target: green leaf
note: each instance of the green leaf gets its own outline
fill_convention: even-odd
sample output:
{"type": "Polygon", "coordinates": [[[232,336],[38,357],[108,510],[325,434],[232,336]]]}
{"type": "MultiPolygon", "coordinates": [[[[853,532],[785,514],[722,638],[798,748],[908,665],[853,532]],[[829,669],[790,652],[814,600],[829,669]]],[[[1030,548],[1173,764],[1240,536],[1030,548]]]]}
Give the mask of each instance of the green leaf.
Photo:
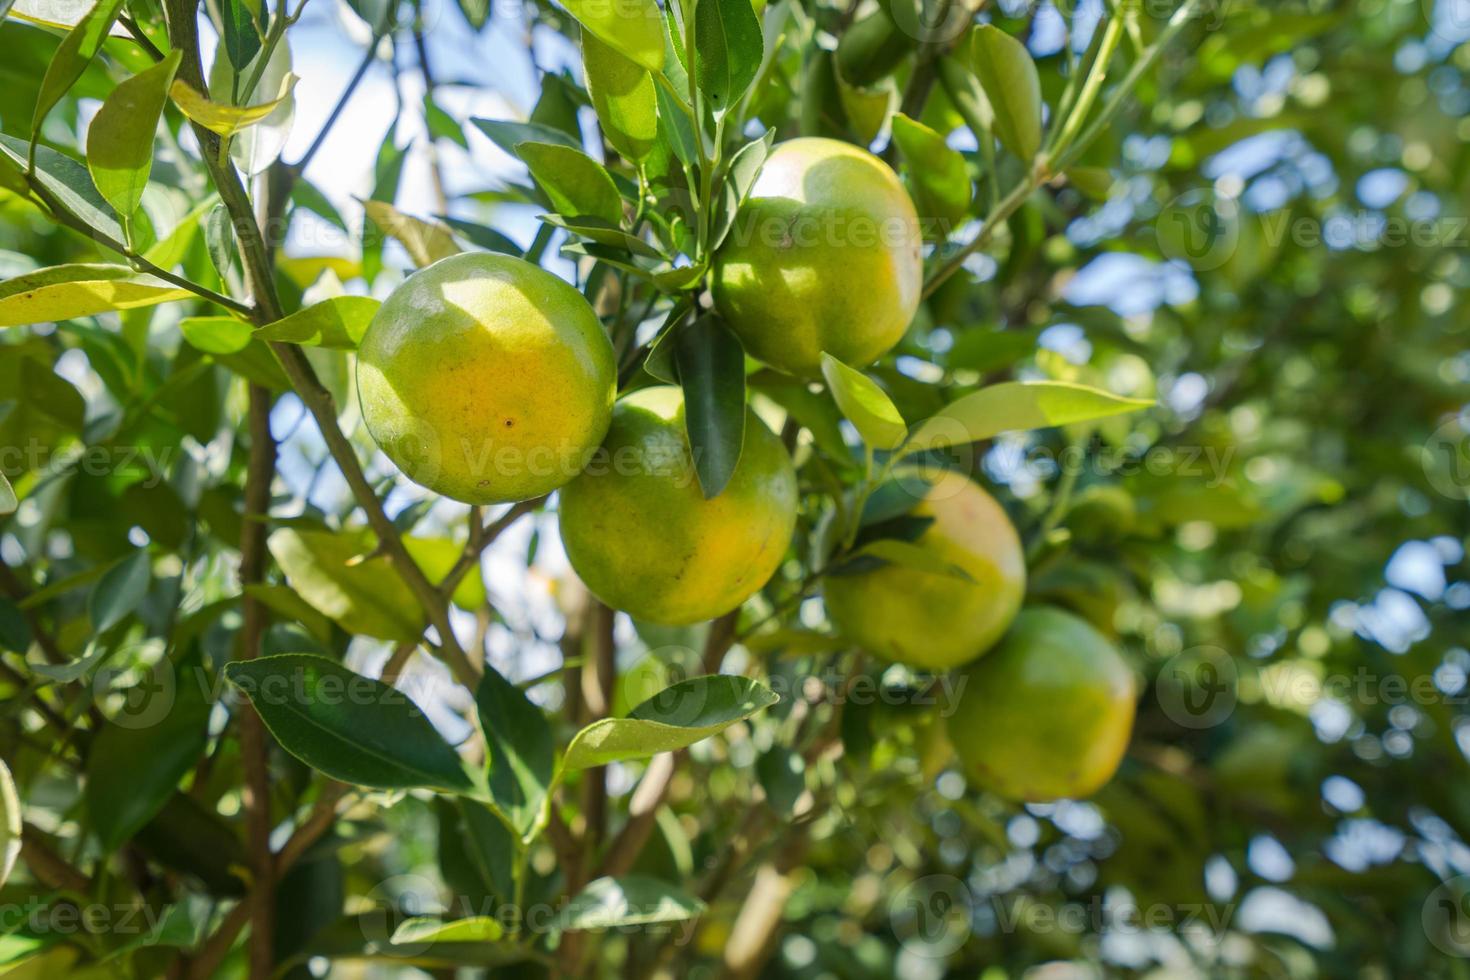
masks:
{"type": "Polygon", "coordinates": [[[873,380],[823,351],[821,360],[822,372],[835,401],[842,413],[855,427],[866,443],[877,449],[892,449],[901,444],[907,433],[907,427],[901,415],[886,394],[873,380]]]}
{"type": "Polygon", "coordinates": [[[885,563],[895,564],[938,575],[955,578],[972,583],[974,578],[962,568],[939,557],[932,549],[907,541],[894,538],[882,538],[868,543],[854,553],[854,557],[873,558],[885,563]]]}
{"type": "Polygon", "coordinates": [[[634,62],[651,71],[661,70],[664,62],[664,40],[662,16],[655,0],[621,0],[613,4],[605,0],[562,0],[562,4],[583,27],[634,62]]]}
{"type": "Polygon", "coordinates": [[[423,712],[400,690],[355,673],[327,658],[305,654],[286,654],[230,663],[225,667],[226,678],[249,698],[269,730],[287,752],[330,777],[353,784],[384,789],[424,787],[467,792],[473,784],[452,747],[443,740],[423,712]]]}
{"type": "Polygon", "coordinates": [[[482,30],[489,21],[491,13],[491,0],[458,0],[458,5],[470,26],[477,31],[482,30]]]}
{"type": "Polygon", "coordinates": [[[616,186],[607,170],[580,150],[553,143],[526,142],[516,145],[517,152],[547,196],[556,211],[570,217],[592,216],[614,225],[620,224],[623,216],[622,201],[616,186]]]}
{"type": "Polygon", "coordinates": [[[8,515],[14,513],[18,507],[18,500],[13,488],[4,473],[0,471],[0,515],[8,515]]]}
{"type": "MultiPolygon", "coordinates": [[[[120,243],[125,236],[117,214],[98,192],[85,165],[64,154],[44,146],[36,146],[35,151],[35,169],[33,180],[67,212],[75,216],[95,231],[120,243]]],[[[23,171],[26,167],[29,145],[26,141],[0,133],[0,152],[23,171]]]]}
{"type": "Polygon", "coordinates": [[[423,916],[408,919],[399,924],[392,935],[391,942],[397,944],[428,944],[439,942],[493,943],[503,939],[504,930],[500,922],[491,917],[479,916],[453,920],[445,920],[435,917],[423,916]]]}
{"type": "MultiPolygon", "coordinates": [[[[206,745],[211,706],[199,681],[197,660],[189,660],[172,685],[173,701],[155,721],[151,707],[147,716],[120,714],[118,719],[133,719],[125,724],[114,721],[101,729],[88,752],[84,800],[92,827],[105,851],[114,851],[158,813],[175,792],[181,779],[193,769],[206,745]]],[[[170,689],[152,690],[147,685],[157,686],[157,680],[145,678],[139,689],[146,699],[166,697],[170,689]]],[[[169,670],[169,665],[160,665],[159,671],[169,670]]],[[[137,696],[129,693],[129,704],[137,696]]]]}
{"type": "Polygon", "coordinates": [[[603,132],[609,143],[624,157],[635,162],[646,159],[657,141],[657,98],[654,79],[648,70],[597,38],[595,34],[585,30],[581,34],[584,68],[588,92],[603,132]]]}
{"type": "Polygon", "coordinates": [[[750,0],[697,0],[694,11],[695,76],[701,92],[717,112],[727,110],[739,100],[754,79],[762,60],[763,44],[760,24],[750,0]]]}
{"type": "Polygon", "coordinates": [[[251,0],[218,0],[222,27],[220,42],[231,65],[242,74],[261,49],[262,41],[257,23],[257,17],[263,18],[263,5],[258,5],[253,17],[251,8],[251,0]]]}
{"type": "Polygon", "coordinates": [[[917,427],[909,444],[910,452],[986,440],[1004,432],[1029,430],[1095,420],[1137,411],[1155,404],[1151,400],[1122,397],[1080,384],[1055,381],[1006,382],[981,389],[950,404],[917,427]]]}
{"type": "Polygon", "coordinates": [[[301,178],[292,186],[291,199],[294,204],[313,212],[344,232],[348,230],[348,226],[338,210],[324,194],[313,184],[301,178]]]}
{"type": "Polygon", "coordinates": [[[939,133],[899,112],[892,119],[892,137],[908,166],[911,187],[921,216],[937,218],[948,223],[959,222],[968,212],[972,191],[970,178],[963,156],[948,145],[939,133]]]}
{"type": "Polygon", "coordinates": [[[370,297],[352,296],[339,296],[320,302],[255,331],[256,339],[268,341],[279,341],[331,349],[355,350],[381,302],[370,297]]]}
{"type": "Polygon", "coordinates": [[[581,150],[581,144],[564,131],[548,126],[533,123],[473,118],[469,120],[506,153],[519,159],[518,147],[525,143],[548,143],[581,150]]]}
{"type": "Polygon", "coordinates": [[[168,89],[179,63],[181,53],[175,50],[162,62],[120,83],[99,109],[87,131],[87,163],[97,189],[120,215],[129,216],[138,209],[151,172],[154,140],[158,122],[166,102],[168,89]]]}
{"type": "Polygon", "coordinates": [[[281,528],[268,538],[268,547],[294,589],[309,605],[341,624],[348,632],[398,642],[412,642],[421,635],[423,627],[416,599],[384,555],[374,555],[377,540],[367,531],[326,532],[281,528]]]}
{"type": "Polygon", "coordinates": [[[175,79],[170,89],[170,94],[174,102],[187,118],[222,136],[230,137],[265,120],[286,104],[291,95],[298,77],[288,72],[284,76],[276,93],[265,101],[256,104],[234,105],[211,100],[181,79],[175,79]]]}
{"type": "Polygon", "coordinates": [[[38,133],[47,115],[79,78],[100,49],[123,6],[123,0],[97,0],[97,2],[65,37],[57,48],[43,78],[33,116],[31,130],[33,138],[38,133]]]}
{"type": "Polygon", "coordinates": [[[666,260],[664,256],[646,241],[625,231],[617,225],[596,217],[586,216],[574,218],[553,214],[539,216],[542,221],[568,231],[581,238],[603,245],[648,258],[666,260]]]}
{"type": "Polygon", "coordinates": [[[516,242],[500,231],[482,225],[445,215],[440,215],[436,217],[448,226],[463,239],[482,249],[522,258],[524,251],[516,242]]]}
{"type": "Polygon", "coordinates": [[[204,227],[206,249],[212,264],[223,282],[239,281],[236,272],[237,241],[234,228],[227,208],[221,203],[214,206],[205,218],[204,227]]]}
{"type": "Polygon", "coordinates": [[[565,770],[577,770],[625,760],[645,758],[692,745],[778,702],[780,696],[749,678],[732,675],[708,675],[692,678],[668,688],[634,708],[626,718],[610,718],[597,721],[578,732],[569,744],[562,765],[565,770]]]}
{"type": "Polygon", "coordinates": [[[468,150],[468,140],[460,124],[447,112],[435,102],[430,92],[426,92],[423,101],[425,123],[431,137],[447,139],[468,150]]]}
{"type": "Polygon", "coordinates": [[[656,97],[660,131],[676,158],[686,166],[692,166],[697,162],[698,157],[691,117],[671,93],[662,86],[656,86],[656,97]]]}
{"type": "Polygon", "coordinates": [[[384,233],[398,240],[404,247],[417,268],[423,268],[442,258],[461,253],[448,228],[441,224],[424,220],[404,214],[390,204],[375,200],[362,202],[367,215],[384,233]]]}
{"type": "Polygon", "coordinates": [[[646,875],[631,875],[597,878],[570,900],[559,916],[558,925],[563,931],[594,930],[688,920],[699,916],[705,908],[704,903],[668,883],[646,875]]]}
{"type": "Polygon", "coordinates": [[[120,621],[145,599],[151,580],[151,557],[148,551],[139,549],[109,568],[97,583],[89,597],[88,612],[94,633],[102,633],[120,621]]]}
{"type": "Polygon", "coordinates": [[[992,110],[995,135],[1010,152],[1029,165],[1041,145],[1042,109],[1043,105],[1040,82],[1036,67],[1023,43],[992,25],[984,24],[974,30],[971,42],[972,65],[992,110]]]}
{"type": "Polygon", "coordinates": [[[134,273],[127,265],[75,264],[41,269],[0,283],[0,327],[6,327],[67,320],[101,313],[156,305],[191,297],[192,293],[150,275],[134,273]]]}
{"type": "Polygon", "coordinates": [[[742,450],[746,419],[744,353],[740,341],[717,315],[707,313],[691,323],[679,327],[674,338],[674,357],[685,398],[685,424],[698,478],[706,499],[712,499],[721,493],[734,473],[742,450]]]}
{"type": "Polygon", "coordinates": [[[530,836],[541,812],[554,772],[554,745],[550,727],[542,710],[530,701],[522,691],[503,677],[493,666],[487,664],[476,692],[476,708],[488,749],[489,787],[492,799],[525,838],[530,836]]]}
{"type": "Polygon", "coordinates": [[[4,885],[13,867],[21,846],[22,827],[20,799],[8,766],[0,759],[0,886],[4,885]]]}
{"type": "Polygon", "coordinates": [[[184,318],[180,323],[180,329],[185,339],[195,348],[209,354],[228,355],[242,351],[248,346],[254,335],[254,329],[251,324],[226,316],[184,318]]]}
{"type": "Polygon", "coordinates": [[[774,140],[775,130],[770,128],[763,136],[748,143],[734,154],[723,182],[717,215],[711,234],[710,251],[718,250],[733,226],[739,210],[748,198],[749,193],[765,162],[774,140]]]}

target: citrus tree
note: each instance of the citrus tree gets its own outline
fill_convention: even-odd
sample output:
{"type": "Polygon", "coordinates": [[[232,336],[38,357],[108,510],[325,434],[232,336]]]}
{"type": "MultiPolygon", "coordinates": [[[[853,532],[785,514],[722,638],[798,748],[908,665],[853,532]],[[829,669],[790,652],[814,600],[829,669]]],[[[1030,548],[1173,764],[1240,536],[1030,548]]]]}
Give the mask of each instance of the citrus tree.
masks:
{"type": "Polygon", "coordinates": [[[1199,975],[1454,975],[1466,950],[1465,641],[1466,426],[1465,31],[1450,5],[1024,4],[958,0],[572,0],[492,10],[489,2],[303,1],[0,0],[0,680],[0,968],[22,976],[438,975],[1000,977],[1055,961],[1057,976],[1189,967],[1199,975]],[[436,71],[435,56],[499,33],[531,48],[532,98],[517,107],[495,62],[473,83],[436,71]],[[368,118],[387,130],[373,160],[332,155],[333,135],[368,118]],[[325,92],[320,26],[336,24],[356,62],[325,92]]]}

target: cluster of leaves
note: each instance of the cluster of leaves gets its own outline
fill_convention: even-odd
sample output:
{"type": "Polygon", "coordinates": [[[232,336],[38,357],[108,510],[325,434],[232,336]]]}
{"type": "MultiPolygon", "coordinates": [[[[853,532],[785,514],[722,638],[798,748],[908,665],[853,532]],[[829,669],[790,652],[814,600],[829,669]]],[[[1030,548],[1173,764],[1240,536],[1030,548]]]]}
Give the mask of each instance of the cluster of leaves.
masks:
{"type": "MultiPolygon", "coordinates": [[[[356,3],[371,70],[383,49],[416,42],[430,134],[463,147],[481,134],[525,166],[525,177],[419,217],[395,208],[406,152],[389,128],[357,226],[303,175],[313,155],[281,161],[296,99],[288,36],[305,7],[208,4],[220,45],[207,73],[199,60],[195,4],[103,0],[91,7],[20,0],[0,26],[0,236],[0,509],[1,877],[6,908],[142,908],[155,928],[70,931],[8,916],[0,963],[50,973],[213,974],[233,957],[260,977],[325,956],[422,966],[632,974],[721,962],[729,974],[889,976],[929,955],[959,971],[1067,959],[1146,969],[1100,941],[1110,927],[1046,928],[1033,911],[1112,900],[1161,909],[1202,972],[1431,974],[1454,952],[1419,923],[1441,879],[1469,872],[1470,807],[1457,781],[1426,777],[1466,765],[1453,672],[1467,672],[1463,589],[1385,590],[1385,561],[1406,544],[1430,547],[1450,581],[1464,568],[1464,475],[1417,451],[1465,401],[1463,228],[1395,249],[1329,249],[1272,231],[1356,209],[1358,180],[1394,168],[1410,186],[1379,217],[1453,214],[1470,171],[1462,137],[1465,47],[1425,40],[1417,6],[1268,12],[1187,3],[1159,21],[1125,3],[1094,25],[1068,14],[1068,43],[1042,54],[1043,17],[967,12],[946,35],[915,4],[584,1],[526,9],[527,26],[579,45],[583,75],[546,73],[529,119],[455,120],[434,99],[420,6],[356,3]],[[701,486],[716,496],[738,460],[747,401],[786,427],[804,498],[791,562],[741,613],[692,630],[626,629],[567,585],[560,644],[547,645],[490,602],[479,559],[503,531],[542,502],[496,516],[404,496],[354,419],[351,354],[386,288],[385,235],[418,267],[467,248],[567,259],[614,338],[624,386],[682,384],[701,486]],[[966,788],[944,743],[938,679],[866,660],[806,603],[825,573],[890,561],[950,575],[919,547],[903,462],[967,468],[995,483],[1029,543],[1030,600],[1067,606],[1119,640],[1150,684],[1124,771],[1093,803],[1018,808],[966,788]],[[751,363],[702,295],[707,272],[775,141],[797,133],[855,140],[899,163],[932,245],[921,314],[894,353],[863,372],[826,357],[820,382],[799,381],[751,363]],[[1139,277],[1187,274],[1198,295],[1128,315],[1074,297],[1069,284],[1127,254],[1139,277]],[[1168,238],[1172,201],[1223,173],[1232,181],[1233,251],[1201,257],[1168,238]],[[1235,710],[1197,729],[1180,719],[1166,666],[1203,645],[1223,650],[1235,710]],[[915,932],[893,898],[938,875],[970,901],[941,937],[915,932]],[[297,405],[308,422],[309,487],[277,479],[271,407],[297,405]],[[1321,682],[1368,669],[1372,678],[1435,679],[1437,695],[1410,702],[1324,695],[1321,682]],[[354,255],[293,257],[280,230],[308,213],[360,236],[354,255]],[[512,683],[485,660],[492,633],[518,645],[510,676],[551,645],[556,669],[512,683]],[[544,215],[528,249],[496,229],[486,201],[544,215]],[[1268,160],[1246,180],[1222,161],[1245,145],[1268,160]],[[420,650],[445,660],[457,681],[420,692],[407,681],[438,676],[420,650]],[[1383,604],[1409,602],[1423,626],[1396,635],[1383,604]],[[1208,942],[1189,938],[1194,907],[1219,909],[1208,942]],[[616,774],[642,780],[623,808],[607,799],[616,774]],[[1058,475],[1015,458],[1074,452],[1058,475]],[[351,499],[316,493],[321,474],[344,479],[351,499]],[[424,887],[440,892],[435,915],[409,914],[424,887]],[[676,946],[669,925],[698,919],[697,941],[676,946]],[[590,143],[577,114],[586,105],[599,123],[590,143]],[[1130,416],[1163,391],[1166,407],[1130,416]]],[[[465,1],[468,31],[484,29],[490,8],[465,1]]]]}

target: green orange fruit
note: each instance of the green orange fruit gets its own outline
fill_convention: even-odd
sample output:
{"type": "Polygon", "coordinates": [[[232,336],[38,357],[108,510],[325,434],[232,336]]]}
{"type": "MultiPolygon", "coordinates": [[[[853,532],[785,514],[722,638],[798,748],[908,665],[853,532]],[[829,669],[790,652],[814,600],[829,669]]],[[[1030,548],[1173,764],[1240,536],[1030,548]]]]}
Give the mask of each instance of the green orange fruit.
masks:
{"type": "Polygon", "coordinates": [[[864,149],[836,140],[812,137],[789,140],[773,148],[715,259],[712,288],[717,306],[753,356],[783,371],[803,377],[817,374],[823,350],[852,366],[865,366],[891,349],[904,335],[918,307],[922,286],[921,232],[914,204],[890,166],[864,149]]]}
{"type": "Polygon", "coordinates": [[[1116,771],[1127,748],[1135,713],[1136,691],[1134,673],[1115,647],[1091,625],[1072,614],[1048,607],[1023,610],[1000,646],[965,670],[959,700],[947,723],[950,737],[967,777],[986,789],[1012,800],[1031,802],[1084,797],[1101,788],[1116,771]]]}
{"type": "Polygon", "coordinates": [[[604,446],[583,473],[562,489],[560,496],[560,533],[571,565],[591,592],[608,605],[655,624],[683,625],[716,617],[735,609],[768,581],[784,557],[796,523],[797,489],[794,469],[785,447],[754,413],[747,411],[743,448],[733,475],[721,493],[707,500],[699,483],[685,428],[683,393],[676,387],[654,387],[636,391],[617,402],[604,446]]]}
{"type": "Polygon", "coordinates": [[[551,273],[519,258],[476,252],[446,258],[408,277],[383,303],[360,342],[357,361],[357,384],[365,423],[381,449],[413,481],[446,496],[474,505],[536,498],[563,485],[581,470],[606,434],[615,395],[616,367],[612,346],[594,311],[575,288],[551,273]]]}
{"type": "Polygon", "coordinates": [[[933,519],[914,543],[969,577],[894,562],[853,574],[829,575],[823,584],[826,609],[841,633],[871,653],[890,660],[932,670],[952,669],[985,653],[1005,632],[1020,609],[1025,590],[1026,572],[1021,541],[1002,507],[988,493],[964,475],[943,470],[909,516],[933,519]]]}

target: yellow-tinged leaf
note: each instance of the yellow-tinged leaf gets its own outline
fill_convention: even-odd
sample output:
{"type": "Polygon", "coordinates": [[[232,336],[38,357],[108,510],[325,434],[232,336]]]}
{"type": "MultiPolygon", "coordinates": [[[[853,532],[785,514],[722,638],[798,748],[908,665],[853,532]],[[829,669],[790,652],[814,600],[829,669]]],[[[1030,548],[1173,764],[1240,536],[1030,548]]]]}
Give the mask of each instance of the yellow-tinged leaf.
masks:
{"type": "Polygon", "coordinates": [[[0,283],[0,327],[60,321],[107,312],[155,305],[190,297],[188,291],[149,275],[138,274],[126,266],[98,264],[72,264],[41,269],[0,283]]]}
{"type": "Polygon", "coordinates": [[[257,105],[233,106],[212,101],[181,79],[176,79],[171,86],[170,95],[177,106],[189,119],[222,136],[230,136],[263,120],[278,108],[290,95],[297,80],[295,74],[286,74],[279,92],[274,99],[257,105]]]}
{"type": "Polygon", "coordinates": [[[404,214],[385,202],[368,200],[363,202],[366,212],[373,222],[386,234],[396,239],[402,244],[417,267],[422,268],[442,258],[457,254],[461,251],[455,243],[448,227],[438,222],[426,221],[404,214]]]}

